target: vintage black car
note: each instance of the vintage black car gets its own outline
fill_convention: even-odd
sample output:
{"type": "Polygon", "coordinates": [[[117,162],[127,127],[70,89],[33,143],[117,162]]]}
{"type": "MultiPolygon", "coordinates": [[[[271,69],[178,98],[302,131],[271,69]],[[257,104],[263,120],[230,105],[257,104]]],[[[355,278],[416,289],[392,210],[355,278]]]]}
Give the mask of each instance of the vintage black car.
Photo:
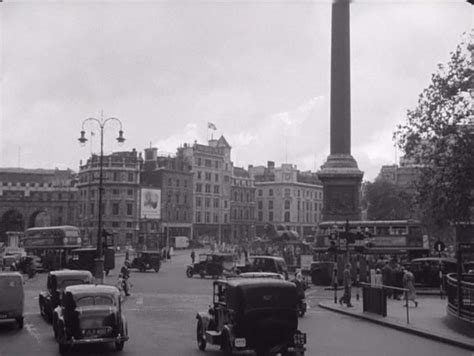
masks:
{"type": "MultiPolygon", "coordinates": [[[[95,260],[97,257],[97,249],[93,247],[87,247],[83,248],[75,249],[72,252],[72,257],[68,263],[67,267],[71,269],[82,269],[90,271],[92,273],[94,273],[95,267],[95,260]]],[[[115,268],[115,250],[112,248],[107,248],[103,250],[104,254],[104,267],[105,275],[108,275],[110,271],[115,268]]]]}
{"type": "Polygon", "coordinates": [[[236,278],[232,279],[213,281],[213,304],[207,312],[201,312],[197,314],[197,327],[196,332],[198,349],[205,350],[207,343],[220,346],[226,356],[232,355],[233,350],[254,350],[258,356],[265,356],[277,354],[300,356],[304,355],[306,340],[306,335],[298,330],[297,297],[295,284],[282,280],[266,278],[236,278]]]}
{"type": "Polygon", "coordinates": [[[267,272],[278,273],[282,275],[288,280],[288,269],[285,261],[282,257],[270,256],[251,256],[247,264],[243,266],[238,266],[236,270],[238,274],[239,273],[252,272],[267,272]]]}
{"type": "Polygon", "coordinates": [[[49,272],[47,279],[47,290],[39,293],[39,304],[40,314],[48,321],[52,321],[53,313],[54,309],[60,304],[61,295],[64,289],[68,286],[80,284],[87,284],[92,283],[93,276],[92,276],[91,272],[83,270],[62,270],[49,272]]]}
{"type": "Polygon", "coordinates": [[[151,269],[158,273],[161,267],[161,251],[142,251],[136,253],[136,257],[131,262],[130,268],[137,269],[142,272],[144,272],[151,269]]]}
{"type": "Polygon", "coordinates": [[[191,278],[195,275],[199,275],[202,279],[206,276],[210,276],[216,278],[225,274],[234,274],[235,263],[233,254],[225,253],[208,253],[204,254],[200,254],[198,262],[187,266],[186,271],[187,277],[191,278]]]}
{"type": "Polygon", "coordinates": [[[59,346],[59,350],[61,354],[65,353],[74,345],[81,344],[104,343],[114,343],[117,351],[122,351],[124,344],[128,339],[128,333],[126,320],[122,312],[121,300],[119,291],[115,286],[105,285],[76,285],[66,287],[60,306],[55,309],[55,314],[54,318],[56,321],[53,325],[54,334],[59,346]]]}

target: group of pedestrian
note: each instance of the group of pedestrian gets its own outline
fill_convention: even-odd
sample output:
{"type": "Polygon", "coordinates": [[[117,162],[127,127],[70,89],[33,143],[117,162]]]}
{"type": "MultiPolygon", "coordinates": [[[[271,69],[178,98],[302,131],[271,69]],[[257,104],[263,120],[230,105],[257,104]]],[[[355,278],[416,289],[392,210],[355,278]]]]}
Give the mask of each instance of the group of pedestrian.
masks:
{"type": "Polygon", "coordinates": [[[418,302],[416,298],[415,279],[413,273],[406,268],[403,268],[400,264],[392,262],[387,261],[382,269],[382,281],[384,286],[396,287],[392,289],[387,287],[387,297],[392,298],[396,300],[400,300],[403,294],[402,288],[407,289],[407,304],[410,300],[417,308],[418,302]]]}

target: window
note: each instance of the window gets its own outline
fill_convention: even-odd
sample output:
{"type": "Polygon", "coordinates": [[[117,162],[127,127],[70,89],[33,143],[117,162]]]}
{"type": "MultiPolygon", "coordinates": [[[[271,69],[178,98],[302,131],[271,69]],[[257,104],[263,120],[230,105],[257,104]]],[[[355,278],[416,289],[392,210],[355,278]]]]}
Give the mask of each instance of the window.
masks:
{"type": "Polygon", "coordinates": [[[205,187],[205,192],[207,193],[211,193],[211,186],[210,184],[206,184],[205,187]]]}
{"type": "Polygon", "coordinates": [[[261,210],[263,209],[263,201],[258,201],[258,209],[261,210]]]}
{"type": "Polygon", "coordinates": [[[214,192],[215,194],[219,194],[219,187],[220,186],[216,185],[214,187],[214,192]]]}
{"type": "Polygon", "coordinates": [[[211,179],[211,173],[209,172],[205,172],[205,180],[210,181],[211,179]]]}
{"type": "Polygon", "coordinates": [[[216,212],[214,215],[214,223],[218,223],[218,215],[216,212]]]}
{"type": "Polygon", "coordinates": [[[120,226],[120,222],[116,221],[112,221],[112,227],[118,228],[120,226]]]}
{"type": "Polygon", "coordinates": [[[197,207],[201,207],[202,201],[201,197],[196,197],[196,205],[197,207]]]}
{"type": "Polygon", "coordinates": [[[126,225],[127,228],[132,228],[133,225],[132,222],[127,222],[126,225]]]}
{"type": "Polygon", "coordinates": [[[133,213],[133,204],[131,203],[127,203],[127,215],[132,215],[133,213]]]}
{"type": "Polygon", "coordinates": [[[216,198],[214,200],[214,208],[219,208],[219,200],[220,199],[216,198]]]}
{"type": "Polygon", "coordinates": [[[171,193],[172,192],[168,191],[167,196],[167,203],[171,204],[169,203],[171,203],[171,193]]]}
{"type": "Polygon", "coordinates": [[[219,161],[215,161],[215,168],[218,169],[219,167],[219,161]]]}
{"type": "Polygon", "coordinates": [[[202,212],[198,211],[196,213],[196,222],[199,223],[201,222],[201,213],[202,212]]]}
{"type": "Polygon", "coordinates": [[[188,180],[184,180],[183,182],[184,184],[184,188],[187,188],[188,184],[188,180]]]}
{"type": "Polygon", "coordinates": [[[119,190],[117,189],[113,189],[112,192],[113,195],[119,195],[119,190]]]}
{"type": "Polygon", "coordinates": [[[226,175],[224,177],[224,182],[226,183],[230,182],[230,177],[226,175]]]}
{"type": "Polygon", "coordinates": [[[224,200],[224,208],[227,209],[228,205],[228,204],[227,200],[224,200]]]}
{"type": "Polygon", "coordinates": [[[128,189],[127,191],[127,195],[129,196],[133,196],[133,190],[132,189],[128,189]]]}
{"type": "Polygon", "coordinates": [[[119,203],[113,203],[112,206],[112,214],[115,215],[119,215],[119,203]]]}
{"type": "Polygon", "coordinates": [[[228,215],[226,214],[224,214],[224,223],[227,223],[228,221],[228,215]]]}
{"type": "Polygon", "coordinates": [[[269,189],[269,196],[273,196],[273,189],[269,189]]]}
{"type": "Polygon", "coordinates": [[[187,204],[187,194],[183,194],[183,204],[187,204]]]}
{"type": "Polygon", "coordinates": [[[175,213],[175,221],[178,220],[179,220],[179,210],[176,210],[175,213]]]}
{"type": "Polygon", "coordinates": [[[180,185],[180,181],[178,178],[176,181],[176,187],[179,187],[180,185]]]}
{"type": "Polygon", "coordinates": [[[205,198],[205,205],[206,209],[208,207],[210,207],[210,198],[205,198]]]}
{"type": "Polygon", "coordinates": [[[128,173],[128,182],[133,182],[134,180],[134,173],[128,173]]]}
{"type": "Polygon", "coordinates": [[[267,220],[272,221],[273,221],[273,212],[269,212],[269,219],[267,220]]]}
{"type": "Polygon", "coordinates": [[[201,180],[202,176],[202,172],[200,171],[198,171],[197,174],[197,179],[200,180],[201,180]]]}
{"type": "Polygon", "coordinates": [[[180,193],[178,192],[177,191],[175,195],[176,199],[176,204],[179,204],[180,200],[180,193]]]}
{"type": "Polygon", "coordinates": [[[168,185],[171,186],[172,184],[172,179],[170,178],[168,178],[168,185]]]}
{"type": "Polygon", "coordinates": [[[285,188],[284,193],[286,197],[287,195],[287,197],[291,195],[291,189],[287,188],[285,188]]]}
{"type": "Polygon", "coordinates": [[[119,181],[119,174],[118,172],[114,172],[113,175],[113,181],[119,181]]]}
{"type": "Polygon", "coordinates": [[[210,223],[210,212],[206,212],[205,215],[205,221],[206,223],[210,223]]]}
{"type": "Polygon", "coordinates": [[[202,161],[201,158],[197,158],[197,165],[200,166],[202,165],[202,161]]]}
{"type": "Polygon", "coordinates": [[[263,194],[263,193],[262,189],[258,189],[258,196],[262,196],[263,194]]]}
{"type": "Polygon", "coordinates": [[[290,209],[290,202],[289,200],[285,200],[284,207],[284,209],[290,209]]]}
{"type": "Polygon", "coordinates": [[[219,175],[217,174],[215,174],[215,182],[218,182],[219,180],[219,175]]]}
{"type": "Polygon", "coordinates": [[[208,159],[206,159],[205,162],[205,166],[210,168],[211,166],[212,168],[212,161],[208,159]]]}
{"type": "Polygon", "coordinates": [[[196,183],[196,192],[202,192],[202,184],[200,183],[196,183]]]}
{"type": "Polygon", "coordinates": [[[258,213],[258,219],[259,221],[263,221],[263,213],[264,212],[260,211],[258,213]]]}
{"type": "Polygon", "coordinates": [[[273,200],[269,200],[268,203],[268,209],[272,210],[273,208],[273,200]]]}

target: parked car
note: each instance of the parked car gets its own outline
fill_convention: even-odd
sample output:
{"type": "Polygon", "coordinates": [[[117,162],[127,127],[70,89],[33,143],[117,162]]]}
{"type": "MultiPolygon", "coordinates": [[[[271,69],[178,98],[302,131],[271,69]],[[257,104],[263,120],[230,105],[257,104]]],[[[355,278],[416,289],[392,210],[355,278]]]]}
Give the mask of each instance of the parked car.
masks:
{"type": "Polygon", "coordinates": [[[448,258],[430,257],[425,258],[420,258],[412,260],[407,266],[414,275],[416,284],[428,287],[434,287],[438,288],[441,282],[439,277],[440,267],[443,277],[450,273],[455,273],[457,270],[457,263],[455,259],[448,258]]]}
{"type": "MultiPolygon", "coordinates": [[[[83,270],[87,270],[94,274],[95,266],[95,260],[97,257],[97,249],[92,247],[82,248],[76,249],[72,251],[72,257],[68,264],[68,268],[72,269],[83,270]]],[[[104,250],[104,267],[105,275],[107,276],[111,270],[115,269],[115,250],[109,247],[104,250]]]]}
{"type": "Polygon", "coordinates": [[[233,279],[213,281],[213,304],[208,311],[197,313],[197,327],[196,332],[198,349],[206,350],[207,343],[220,346],[225,356],[232,355],[233,350],[254,350],[258,356],[270,355],[270,349],[274,354],[279,353],[286,355],[304,356],[306,340],[306,335],[298,330],[297,303],[296,287],[293,283],[277,279],[261,278],[237,278],[233,279]]]}
{"type": "Polygon", "coordinates": [[[199,257],[198,262],[187,266],[186,271],[186,275],[191,278],[195,275],[199,275],[202,279],[206,276],[211,276],[215,278],[221,276],[225,274],[229,275],[234,274],[235,264],[234,255],[229,253],[208,253],[206,254],[200,254],[199,257]]]}
{"type": "Polygon", "coordinates": [[[94,285],[81,285],[69,286],[65,288],[63,297],[60,305],[54,311],[54,317],[57,322],[53,326],[54,334],[59,346],[59,352],[63,354],[69,351],[72,346],[79,344],[106,343],[114,343],[116,351],[122,351],[125,341],[129,340],[127,325],[125,317],[122,312],[120,293],[118,289],[114,286],[106,285],[94,285]]]}
{"type": "Polygon", "coordinates": [[[53,321],[53,310],[60,304],[61,294],[67,286],[81,284],[87,284],[92,283],[93,276],[92,276],[91,272],[84,270],[61,270],[59,271],[53,271],[49,272],[47,279],[46,291],[39,292],[39,307],[41,316],[48,321],[53,321]]]}
{"type": "Polygon", "coordinates": [[[8,319],[16,320],[19,328],[23,328],[24,320],[24,299],[23,276],[18,272],[0,272],[0,320],[10,320],[8,319]]]}
{"type": "Polygon", "coordinates": [[[144,272],[150,269],[154,270],[156,272],[160,271],[161,265],[161,251],[142,251],[136,253],[136,257],[131,262],[130,268],[137,269],[141,272],[144,272]]]}
{"type": "Polygon", "coordinates": [[[281,274],[288,280],[288,268],[285,261],[282,257],[268,256],[253,256],[249,258],[249,263],[243,266],[237,266],[237,273],[254,272],[269,272],[281,274]]]}

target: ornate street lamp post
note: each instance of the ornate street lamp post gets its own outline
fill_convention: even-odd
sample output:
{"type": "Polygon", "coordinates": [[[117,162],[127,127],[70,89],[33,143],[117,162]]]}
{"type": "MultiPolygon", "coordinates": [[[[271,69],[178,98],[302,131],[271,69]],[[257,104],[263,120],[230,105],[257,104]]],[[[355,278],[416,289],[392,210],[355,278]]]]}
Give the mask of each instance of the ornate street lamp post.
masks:
{"type": "Polygon", "coordinates": [[[102,215],[103,179],[103,142],[104,128],[108,122],[114,121],[118,122],[120,126],[119,133],[117,140],[120,145],[126,140],[123,136],[122,123],[118,118],[111,117],[104,120],[102,117],[100,119],[92,118],[87,118],[82,123],[81,137],[77,140],[84,146],[87,141],[84,128],[85,124],[90,121],[98,124],[100,129],[100,150],[99,173],[99,194],[98,217],[97,240],[97,253],[95,261],[95,266],[94,275],[97,281],[101,283],[103,282],[104,274],[104,257],[102,239],[103,235],[102,220],[102,215]]]}

